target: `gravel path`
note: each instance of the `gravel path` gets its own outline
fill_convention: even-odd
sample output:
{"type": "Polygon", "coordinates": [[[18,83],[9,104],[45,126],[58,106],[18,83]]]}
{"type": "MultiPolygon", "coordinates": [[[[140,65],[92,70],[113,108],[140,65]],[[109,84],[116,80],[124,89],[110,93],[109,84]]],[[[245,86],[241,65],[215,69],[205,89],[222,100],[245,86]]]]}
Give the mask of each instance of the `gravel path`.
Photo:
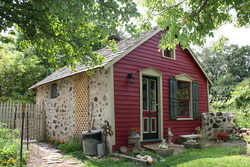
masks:
{"type": "Polygon", "coordinates": [[[29,160],[27,164],[28,167],[72,167],[80,167],[84,166],[84,164],[78,160],[73,158],[69,159],[66,159],[64,154],[59,150],[55,148],[50,144],[46,143],[31,143],[30,146],[30,156],[29,160]]]}

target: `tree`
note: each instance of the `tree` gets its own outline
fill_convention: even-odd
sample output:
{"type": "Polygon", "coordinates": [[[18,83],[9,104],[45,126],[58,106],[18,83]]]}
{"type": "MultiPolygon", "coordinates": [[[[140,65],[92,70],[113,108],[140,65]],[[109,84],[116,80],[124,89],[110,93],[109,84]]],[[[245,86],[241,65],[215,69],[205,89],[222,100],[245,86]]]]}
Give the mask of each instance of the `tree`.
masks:
{"type": "Polygon", "coordinates": [[[211,78],[214,83],[213,87],[211,89],[211,93],[213,96],[213,100],[226,100],[230,98],[231,94],[231,90],[240,82],[245,78],[250,78],[250,46],[239,47],[236,45],[228,45],[226,43],[223,50],[215,50],[211,47],[205,48],[199,53],[196,54],[202,62],[203,66],[211,77],[211,78]]]}
{"type": "MultiPolygon", "coordinates": [[[[40,54],[36,54],[42,59],[47,58],[49,63],[58,66],[58,59],[62,60],[62,62],[69,66],[74,66],[77,62],[81,62],[87,65],[92,66],[102,63],[103,57],[94,52],[97,45],[107,46],[114,50],[115,50],[115,42],[108,39],[109,35],[116,31],[117,27],[121,27],[125,26],[127,31],[133,33],[135,29],[134,23],[129,23],[130,19],[139,15],[136,8],[136,4],[131,0],[69,0],[71,1],[63,0],[64,1],[53,0],[0,0],[0,31],[6,31],[13,26],[24,35],[20,46],[23,48],[32,46],[40,54]]],[[[5,42],[7,41],[5,37],[0,36],[0,39],[5,42]]]]}
{"type": "Polygon", "coordinates": [[[147,9],[145,15],[141,18],[142,22],[142,27],[146,29],[150,27],[152,21],[156,22],[158,27],[163,30],[168,29],[166,33],[162,34],[162,38],[161,42],[159,46],[164,49],[167,48],[174,48],[177,44],[181,44],[182,47],[185,48],[189,47],[191,43],[196,45],[200,45],[204,44],[206,36],[213,36],[213,31],[217,29],[222,25],[228,23],[232,23],[240,27],[245,26],[249,26],[250,9],[250,1],[246,0],[140,0],[141,4],[147,9]]]}
{"type": "Polygon", "coordinates": [[[35,55],[27,57],[21,52],[16,51],[14,45],[6,44],[2,44],[4,45],[0,45],[0,101],[23,102],[34,102],[34,91],[28,91],[27,93],[27,89],[45,77],[46,73],[45,66],[41,65],[39,59],[35,55]]]}

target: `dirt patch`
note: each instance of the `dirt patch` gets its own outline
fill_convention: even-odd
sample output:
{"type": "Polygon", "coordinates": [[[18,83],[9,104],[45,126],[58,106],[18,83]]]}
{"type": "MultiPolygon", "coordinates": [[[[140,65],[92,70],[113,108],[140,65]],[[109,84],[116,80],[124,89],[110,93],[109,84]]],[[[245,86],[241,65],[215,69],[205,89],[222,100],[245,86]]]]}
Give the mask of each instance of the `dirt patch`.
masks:
{"type": "Polygon", "coordinates": [[[80,161],[76,159],[73,158],[69,159],[65,159],[65,155],[59,150],[54,147],[50,144],[46,143],[41,143],[37,142],[39,143],[31,143],[30,146],[30,156],[29,160],[27,164],[28,167],[68,167],[72,166],[77,167],[82,167],[84,164],[80,161]]]}

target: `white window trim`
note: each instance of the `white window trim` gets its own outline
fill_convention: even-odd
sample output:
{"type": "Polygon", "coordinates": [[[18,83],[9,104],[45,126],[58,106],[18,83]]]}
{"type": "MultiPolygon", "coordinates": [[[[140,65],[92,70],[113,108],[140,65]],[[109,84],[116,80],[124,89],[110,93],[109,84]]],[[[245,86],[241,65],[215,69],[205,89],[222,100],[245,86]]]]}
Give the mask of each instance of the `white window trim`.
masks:
{"type": "Polygon", "coordinates": [[[171,57],[166,57],[164,54],[164,50],[162,50],[162,57],[167,59],[176,60],[176,49],[170,49],[171,55],[171,57]]]}
{"type": "Polygon", "coordinates": [[[190,86],[190,95],[189,110],[189,118],[178,118],[175,120],[194,120],[193,117],[193,105],[192,100],[193,102],[192,87],[192,83],[194,80],[195,79],[191,77],[187,74],[183,74],[175,76],[176,81],[179,82],[177,81],[182,81],[189,82],[190,86]]]}

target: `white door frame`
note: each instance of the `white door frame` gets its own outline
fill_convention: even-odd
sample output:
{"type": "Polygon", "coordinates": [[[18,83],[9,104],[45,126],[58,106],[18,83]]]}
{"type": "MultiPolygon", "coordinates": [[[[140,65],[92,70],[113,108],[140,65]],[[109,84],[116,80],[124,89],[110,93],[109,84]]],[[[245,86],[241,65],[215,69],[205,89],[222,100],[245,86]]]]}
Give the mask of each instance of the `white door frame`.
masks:
{"type": "Polygon", "coordinates": [[[143,75],[148,76],[156,77],[158,81],[158,104],[159,102],[158,107],[159,110],[158,115],[158,139],[163,139],[163,106],[162,89],[162,78],[163,74],[159,71],[153,68],[147,68],[139,70],[140,74],[140,140],[143,141],[143,102],[142,85],[142,77],[143,75]]]}

